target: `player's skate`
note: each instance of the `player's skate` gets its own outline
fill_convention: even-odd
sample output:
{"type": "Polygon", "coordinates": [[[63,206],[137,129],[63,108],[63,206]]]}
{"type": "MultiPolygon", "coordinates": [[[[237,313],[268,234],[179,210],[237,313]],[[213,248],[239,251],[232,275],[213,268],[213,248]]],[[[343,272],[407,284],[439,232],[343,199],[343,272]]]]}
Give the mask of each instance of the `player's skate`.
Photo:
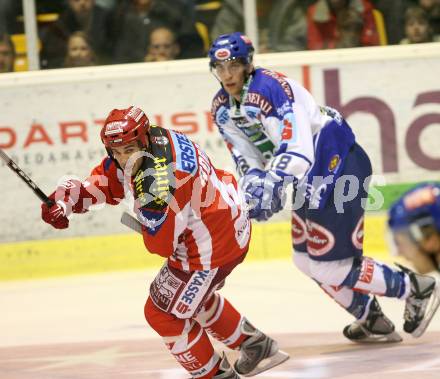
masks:
{"type": "Polygon", "coordinates": [[[370,303],[369,310],[367,317],[364,321],[356,321],[344,328],[343,333],[345,337],[354,342],[361,343],[395,342],[401,342],[402,338],[395,330],[394,324],[384,315],[376,298],[374,296],[370,303]]]}
{"type": "Polygon", "coordinates": [[[229,363],[224,353],[223,354],[219,368],[222,372],[223,373],[217,374],[212,378],[215,379],[240,379],[240,377],[234,370],[229,363]]]}
{"type": "Polygon", "coordinates": [[[405,332],[409,333],[414,337],[419,337],[424,333],[440,304],[440,286],[436,279],[432,277],[418,274],[401,265],[397,265],[410,277],[410,294],[406,301],[404,316],[405,321],[403,327],[405,332]]]}
{"type": "Polygon", "coordinates": [[[288,359],[289,355],[283,351],[279,350],[277,342],[266,335],[257,329],[244,318],[240,326],[243,333],[249,336],[240,346],[240,356],[234,365],[235,369],[239,374],[247,377],[256,375],[262,372],[280,364],[288,359]]]}

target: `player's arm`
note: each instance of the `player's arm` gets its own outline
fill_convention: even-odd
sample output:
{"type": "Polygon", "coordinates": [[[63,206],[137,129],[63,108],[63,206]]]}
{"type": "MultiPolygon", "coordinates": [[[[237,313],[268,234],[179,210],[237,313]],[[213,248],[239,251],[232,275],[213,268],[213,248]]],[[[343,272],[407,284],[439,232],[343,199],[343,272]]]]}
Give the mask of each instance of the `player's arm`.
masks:
{"type": "Polygon", "coordinates": [[[102,161],[102,163],[93,169],[91,174],[86,180],[82,181],[76,178],[68,178],[60,181],[55,191],[48,197],[55,203],[50,207],[43,203],[42,206],[42,219],[47,223],[58,229],[64,229],[68,227],[69,223],[68,217],[73,213],[84,213],[88,211],[91,206],[106,203],[113,205],[118,204],[124,196],[124,190],[122,185],[117,178],[117,168],[113,161],[108,157],[102,161]]]}
{"type": "Polygon", "coordinates": [[[250,212],[250,217],[266,221],[274,213],[282,209],[285,196],[285,186],[289,183],[295,184],[305,176],[313,163],[314,156],[312,131],[308,111],[302,103],[296,102],[281,89],[268,94],[272,105],[272,111],[264,116],[264,122],[266,129],[271,133],[273,141],[278,141],[274,155],[264,170],[253,170],[248,172],[241,182],[242,187],[249,197],[253,199],[253,208],[250,212]]]}
{"type": "Polygon", "coordinates": [[[247,171],[254,168],[263,169],[264,167],[260,154],[253,144],[243,132],[236,127],[230,117],[227,108],[223,105],[218,105],[218,101],[223,97],[217,95],[214,99],[211,113],[213,121],[217,126],[222,137],[235,163],[238,174],[242,176],[247,173],[247,171]]]}

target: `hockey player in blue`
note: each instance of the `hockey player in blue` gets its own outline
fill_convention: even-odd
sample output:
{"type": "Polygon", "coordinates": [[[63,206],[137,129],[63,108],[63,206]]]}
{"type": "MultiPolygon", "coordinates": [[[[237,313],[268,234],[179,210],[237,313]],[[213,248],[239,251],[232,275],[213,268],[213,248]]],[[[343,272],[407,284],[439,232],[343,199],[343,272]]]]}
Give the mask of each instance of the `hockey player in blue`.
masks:
{"type": "Polygon", "coordinates": [[[350,126],[336,110],[318,106],[309,92],[295,81],[271,70],[253,67],[253,43],[243,34],[237,32],[219,36],[213,43],[209,51],[210,69],[222,86],[212,101],[213,118],[236,164],[240,179],[240,184],[246,195],[250,206],[250,217],[260,221],[266,220],[283,208],[287,183],[292,183],[295,190],[292,214],[293,259],[299,269],[318,283],[325,292],[356,318],[355,322],[345,327],[343,334],[354,342],[402,341],[392,322],[384,315],[374,295],[386,296],[405,300],[404,330],[416,337],[423,334],[438,306],[440,289],[433,277],[420,275],[403,268],[396,269],[363,256],[363,227],[364,211],[372,169],[369,157],[356,141],[350,126]]]}
{"type": "Polygon", "coordinates": [[[415,187],[404,194],[394,203],[389,212],[389,227],[393,234],[394,241],[397,248],[397,253],[410,261],[418,272],[424,274],[435,272],[440,272],[440,185],[433,183],[425,183],[415,187]]]}

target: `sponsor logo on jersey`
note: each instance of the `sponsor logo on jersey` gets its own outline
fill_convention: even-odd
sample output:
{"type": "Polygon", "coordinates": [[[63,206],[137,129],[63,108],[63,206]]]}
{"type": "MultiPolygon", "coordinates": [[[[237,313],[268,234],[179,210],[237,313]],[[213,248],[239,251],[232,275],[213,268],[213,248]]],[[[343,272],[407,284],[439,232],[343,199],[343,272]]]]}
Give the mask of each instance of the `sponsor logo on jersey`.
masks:
{"type": "Polygon", "coordinates": [[[246,103],[252,104],[257,106],[260,109],[263,114],[267,115],[271,112],[273,108],[269,101],[263,96],[261,94],[253,92],[249,92],[247,95],[246,99],[246,103]]]}
{"type": "Polygon", "coordinates": [[[221,125],[226,124],[226,123],[229,119],[229,113],[226,107],[221,105],[216,114],[216,123],[221,125]]]}
{"type": "Polygon", "coordinates": [[[341,161],[340,155],[336,154],[334,155],[333,155],[328,166],[328,171],[332,173],[336,171],[339,168],[341,161]]]}
{"type": "Polygon", "coordinates": [[[111,135],[121,133],[123,132],[123,127],[128,123],[125,121],[117,121],[109,123],[108,123],[105,128],[105,135],[111,135]]]}
{"type": "Polygon", "coordinates": [[[212,167],[210,163],[210,161],[208,157],[204,151],[200,149],[200,147],[196,144],[197,151],[198,153],[199,175],[201,182],[201,186],[205,186],[208,181],[210,175],[212,171],[212,167]]]}
{"type": "Polygon", "coordinates": [[[307,249],[310,254],[316,256],[320,256],[324,255],[330,251],[334,247],[335,243],[335,238],[333,234],[329,230],[318,224],[309,220],[306,221],[307,229],[307,249]]]}
{"type": "Polygon", "coordinates": [[[213,99],[211,108],[211,112],[214,117],[216,113],[220,106],[221,106],[227,103],[228,101],[228,97],[223,94],[219,94],[213,99]]]}
{"type": "Polygon", "coordinates": [[[166,312],[169,312],[177,293],[184,287],[185,283],[174,275],[169,269],[167,265],[164,265],[150,286],[150,294],[153,301],[160,309],[166,312]]]}
{"type": "Polygon", "coordinates": [[[291,231],[293,243],[296,245],[302,244],[302,243],[306,242],[307,236],[306,224],[305,223],[296,213],[297,212],[292,212],[292,231],[291,231]]]}
{"type": "Polygon", "coordinates": [[[285,118],[283,121],[283,128],[284,126],[282,133],[282,140],[291,140],[293,137],[293,129],[292,122],[289,120],[285,118]]]}
{"type": "Polygon", "coordinates": [[[192,143],[185,135],[178,133],[171,133],[173,141],[175,146],[176,158],[176,165],[178,170],[192,174],[196,172],[197,168],[196,153],[195,148],[192,143]]]}
{"type": "Polygon", "coordinates": [[[159,145],[164,146],[168,144],[169,142],[168,138],[165,136],[153,136],[152,138],[152,142],[159,145]]]}
{"type": "Polygon", "coordinates": [[[280,107],[276,108],[276,110],[277,114],[281,117],[290,112],[293,112],[291,103],[289,101],[285,101],[280,107]]]}
{"type": "Polygon", "coordinates": [[[276,80],[281,86],[284,92],[288,97],[291,100],[295,99],[294,98],[292,90],[290,86],[283,76],[273,71],[267,70],[262,70],[262,73],[276,80]]]}
{"type": "Polygon", "coordinates": [[[364,217],[361,217],[356,226],[352,234],[352,242],[355,247],[355,248],[360,250],[363,248],[364,228],[364,217]]]}
{"type": "Polygon", "coordinates": [[[197,308],[198,304],[204,296],[204,292],[203,290],[209,286],[213,278],[216,274],[217,270],[205,270],[201,271],[195,271],[192,276],[190,280],[183,290],[175,306],[175,310],[178,314],[183,315],[190,311],[194,312],[197,308]],[[193,303],[195,303],[193,307],[193,303]]]}
{"type": "Polygon", "coordinates": [[[216,50],[215,54],[214,54],[216,59],[221,60],[225,60],[231,57],[231,53],[228,49],[224,48],[223,48],[216,50]]]}
{"type": "Polygon", "coordinates": [[[150,189],[150,193],[154,196],[154,202],[158,205],[164,205],[168,200],[169,195],[170,183],[168,176],[168,166],[166,163],[167,159],[164,157],[154,157],[154,174],[153,172],[154,181],[150,189]]]}
{"type": "Polygon", "coordinates": [[[144,178],[144,174],[142,170],[139,170],[135,176],[134,181],[135,193],[137,198],[140,203],[141,207],[142,206],[148,203],[147,195],[146,194],[144,190],[144,184],[143,186],[144,178]]]}

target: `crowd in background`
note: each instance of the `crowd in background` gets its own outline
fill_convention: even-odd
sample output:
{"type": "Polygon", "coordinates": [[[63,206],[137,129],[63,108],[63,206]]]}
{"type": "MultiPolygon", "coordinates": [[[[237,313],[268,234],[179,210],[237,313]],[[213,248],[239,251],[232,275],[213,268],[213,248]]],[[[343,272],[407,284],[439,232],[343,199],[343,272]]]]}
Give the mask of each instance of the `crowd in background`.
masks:
{"type": "MultiPolygon", "coordinates": [[[[219,35],[235,31],[244,31],[243,4],[240,0],[36,0],[40,63],[42,69],[119,63],[148,62],[201,57],[205,57],[211,41],[219,35]]],[[[440,40],[440,0],[257,0],[257,14],[259,30],[259,53],[327,49],[394,44],[434,42],[440,40]]],[[[22,0],[0,0],[0,72],[14,71],[14,61],[18,44],[24,33],[22,0]]]]}

